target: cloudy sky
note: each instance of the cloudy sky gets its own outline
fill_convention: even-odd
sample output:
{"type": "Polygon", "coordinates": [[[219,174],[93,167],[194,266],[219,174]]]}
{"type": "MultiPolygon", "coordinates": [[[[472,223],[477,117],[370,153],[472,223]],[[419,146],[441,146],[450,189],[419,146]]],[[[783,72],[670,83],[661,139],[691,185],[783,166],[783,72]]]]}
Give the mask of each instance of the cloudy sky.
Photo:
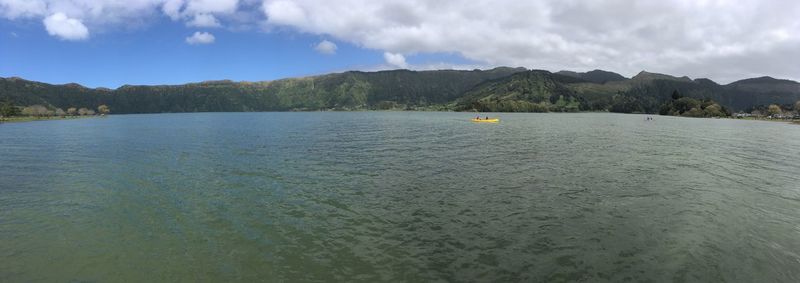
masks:
{"type": "Polygon", "coordinates": [[[169,84],[218,79],[259,81],[348,70],[411,69],[466,69],[517,66],[555,71],[606,69],[631,77],[642,70],[699,78],[708,77],[724,84],[739,79],[764,75],[800,80],[800,0],[663,0],[659,1],[607,0],[477,0],[461,1],[383,0],[0,0],[0,77],[14,76],[54,83],[76,82],[90,86],[118,87],[123,84],[169,84]]]}

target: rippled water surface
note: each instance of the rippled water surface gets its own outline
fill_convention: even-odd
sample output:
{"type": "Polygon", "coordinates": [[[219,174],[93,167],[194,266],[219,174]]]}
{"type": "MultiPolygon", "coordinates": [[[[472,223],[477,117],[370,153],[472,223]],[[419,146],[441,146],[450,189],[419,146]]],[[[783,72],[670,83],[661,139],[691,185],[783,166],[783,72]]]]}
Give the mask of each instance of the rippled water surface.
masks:
{"type": "Polygon", "coordinates": [[[685,281],[800,282],[800,126],[767,122],[659,117],[650,122],[638,115],[592,114],[500,114],[501,124],[471,124],[467,113],[382,112],[326,113],[220,113],[111,116],[107,118],[0,124],[0,281],[98,282],[207,281],[593,281],[685,281]]]}

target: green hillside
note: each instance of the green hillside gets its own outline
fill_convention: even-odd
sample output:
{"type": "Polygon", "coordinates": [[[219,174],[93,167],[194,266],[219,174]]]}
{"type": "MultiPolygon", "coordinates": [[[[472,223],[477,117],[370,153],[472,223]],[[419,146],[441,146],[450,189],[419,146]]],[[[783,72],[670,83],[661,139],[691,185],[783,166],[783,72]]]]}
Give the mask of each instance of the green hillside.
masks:
{"type": "Polygon", "coordinates": [[[545,71],[534,70],[515,74],[505,78],[484,83],[465,94],[457,103],[456,110],[466,110],[500,112],[530,112],[567,111],[572,112],[589,109],[582,96],[579,96],[565,85],[573,83],[585,83],[586,81],[574,77],[556,74],[545,71]]]}
{"type": "Polygon", "coordinates": [[[56,85],[15,78],[0,78],[0,102],[21,106],[42,105],[52,110],[72,107],[94,109],[100,105],[108,105],[114,113],[210,112],[392,109],[421,109],[475,111],[540,112],[551,111],[608,111],[630,113],[659,113],[668,104],[673,103],[672,94],[676,92],[682,96],[700,101],[702,106],[712,101],[727,109],[738,111],[761,107],[772,104],[791,105],[800,99],[800,83],[766,77],[742,80],[726,85],[720,85],[708,79],[694,79],[646,72],[642,72],[630,79],[611,72],[597,70],[585,73],[563,71],[556,73],[545,71],[502,67],[489,70],[459,71],[455,70],[421,71],[398,70],[373,72],[354,71],[309,77],[260,82],[212,81],[179,85],[136,86],[126,85],[116,89],[88,88],[75,84],[56,85]]]}
{"type": "Polygon", "coordinates": [[[800,100],[800,84],[792,81],[761,78],[741,81],[727,85],[720,85],[708,79],[693,80],[687,77],[678,77],[662,74],[643,72],[628,80],[615,80],[597,83],[587,81],[579,75],[563,71],[555,74],[545,71],[530,71],[485,83],[468,92],[457,103],[457,110],[484,111],[526,111],[530,112],[553,111],[606,111],[626,113],[678,113],[682,116],[684,111],[662,111],[665,107],[669,110],[673,102],[672,95],[677,92],[683,97],[696,101],[702,106],[718,103],[722,109],[739,111],[770,104],[788,105],[800,100]]]}
{"type": "Polygon", "coordinates": [[[417,107],[445,104],[456,99],[473,87],[485,81],[509,76],[525,69],[501,67],[489,70],[457,71],[453,70],[431,71],[415,71],[401,70],[374,72],[347,72],[303,78],[295,78],[264,82],[213,81],[180,85],[134,86],[126,85],[114,90],[88,88],[75,84],[55,85],[14,78],[0,79],[0,101],[11,101],[16,105],[23,106],[39,104],[54,108],[83,107],[93,108],[103,104],[110,106],[114,113],[208,112],[243,111],[340,110],[417,107]]]}
{"type": "Polygon", "coordinates": [[[570,71],[560,71],[556,73],[556,74],[574,77],[579,78],[586,81],[598,84],[603,84],[609,82],[620,81],[624,81],[629,80],[621,75],[616,73],[600,70],[594,70],[588,72],[582,73],[570,71]]]}

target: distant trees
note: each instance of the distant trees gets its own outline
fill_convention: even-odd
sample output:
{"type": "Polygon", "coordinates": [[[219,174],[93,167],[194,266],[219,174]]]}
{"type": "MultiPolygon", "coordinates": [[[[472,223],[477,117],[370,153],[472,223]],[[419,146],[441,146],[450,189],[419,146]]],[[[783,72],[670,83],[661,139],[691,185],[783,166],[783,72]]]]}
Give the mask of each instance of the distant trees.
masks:
{"type": "Polygon", "coordinates": [[[714,103],[704,108],[706,109],[704,109],[706,115],[708,116],[715,117],[722,117],[729,116],[721,105],[714,103]]]}
{"type": "Polygon", "coordinates": [[[488,82],[479,86],[467,93],[457,101],[455,110],[474,110],[484,112],[490,111],[495,112],[575,112],[590,109],[590,105],[586,99],[564,85],[561,80],[571,81],[575,78],[548,73],[541,71],[529,71],[519,73],[503,79],[488,82]]]}
{"type": "MultiPolygon", "coordinates": [[[[565,98],[563,95],[559,95],[557,100],[553,104],[551,107],[551,111],[564,112],[577,112],[581,110],[581,103],[574,97],[565,98]]],[[[551,100],[553,98],[551,95],[551,100]]]]}
{"type": "MultiPolygon", "coordinates": [[[[54,108],[38,104],[28,106],[20,108],[15,106],[9,101],[0,103],[0,117],[5,118],[15,116],[24,116],[41,118],[58,116],[56,117],[77,116],[75,115],[88,116],[95,115],[97,112],[88,108],[81,108],[69,107],[66,111],[61,108],[54,108]]],[[[98,106],[98,112],[102,113],[105,114],[110,113],[110,108],[105,105],[98,106]]]]}
{"type": "Polygon", "coordinates": [[[793,104],[781,104],[759,105],[752,107],[745,112],[750,112],[752,116],[759,117],[759,118],[765,116],[770,119],[792,119],[800,114],[800,107],[800,101],[793,104]]]}
{"type": "Polygon", "coordinates": [[[681,98],[682,97],[677,90],[674,90],[671,96],[673,100],[677,100],[681,98]]]}
{"type": "Polygon", "coordinates": [[[697,109],[701,107],[701,102],[695,99],[686,97],[682,97],[677,100],[673,102],[673,115],[680,115],[693,109],[697,109]]]}
{"type": "Polygon", "coordinates": [[[29,116],[41,117],[50,116],[54,113],[49,110],[44,106],[40,105],[36,104],[38,105],[27,106],[29,107],[25,107],[21,110],[22,115],[29,116]]]}
{"type": "Polygon", "coordinates": [[[105,115],[110,113],[110,108],[106,105],[101,105],[97,107],[99,113],[105,115]]]}
{"type": "Polygon", "coordinates": [[[395,109],[399,107],[399,106],[396,102],[392,101],[380,101],[382,102],[378,102],[375,106],[376,109],[381,110],[386,110],[395,109]]]}
{"type": "Polygon", "coordinates": [[[681,116],[690,117],[695,117],[697,118],[706,116],[704,111],[698,108],[691,108],[691,109],[681,114],[681,116]]]}
{"type": "Polygon", "coordinates": [[[95,111],[90,109],[85,108],[81,108],[79,109],[78,110],[78,114],[82,116],[90,116],[95,114],[95,111]]]}
{"type": "Polygon", "coordinates": [[[768,108],[768,114],[771,115],[779,115],[783,112],[780,106],[775,104],[771,104],[768,108]]]}
{"type": "Polygon", "coordinates": [[[630,95],[621,94],[617,94],[612,97],[612,101],[610,106],[608,110],[611,112],[620,113],[646,113],[645,107],[642,105],[642,101],[638,98],[634,96],[630,95]]]}
{"type": "Polygon", "coordinates": [[[659,112],[660,115],[667,115],[691,117],[725,117],[730,116],[729,110],[712,100],[707,99],[701,100],[688,97],[683,97],[676,89],[671,96],[673,100],[665,103],[660,107],[659,112]]]}
{"type": "Polygon", "coordinates": [[[7,116],[13,111],[20,115],[21,106],[40,104],[54,113],[40,113],[41,108],[30,108],[25,113],[36,116],[49,115],[70,116],[100,114],[121,113],[325,110],[388,109],[433,109],[526,112],[566,112],[591,110],[630,113],[659,113],[665,115],[706,116],[723,116],[727,111],[720,103],[737,110],[743,110],[757,106],[763,115],[767,115],[769,102],[781,106],[784,116],[795,110],[800,111],[800,102],[794,90],[786,91],[768,86],[753,86],[753,91],[766,95],[751,95],[750,88],[721,86],[711,82],[665,79],[617,81],[611,84],[598,83],[543,71],[527,71],[523,69],[500,68],[488,71],[419,71],[348,72],[303,78],[251,83],[223,81],[166,86],[125,86],[114,90],[85,88],[73,85],[67,86],[45,84],[17,79],[0,79],[0,109],[4,100],[14,100],[15,104],[8,104],[0,115],[7,116]],[[63,115],[56,107],[66,110],[63,115]]]}
{"type": "Polygon", "coordinates": [[[4,101],[0,106],[0,117],[11,117],[16,116],[20,114],[20,110],[9,101],[4,101]]]}

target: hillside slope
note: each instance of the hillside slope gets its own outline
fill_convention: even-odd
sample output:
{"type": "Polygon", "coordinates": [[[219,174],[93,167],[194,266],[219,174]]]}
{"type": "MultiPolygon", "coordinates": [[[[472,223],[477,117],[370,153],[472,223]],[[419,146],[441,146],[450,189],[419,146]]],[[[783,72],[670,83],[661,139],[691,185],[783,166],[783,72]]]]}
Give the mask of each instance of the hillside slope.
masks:
{"type": "Polygon", "coordinates": [[[113,113],[208,112],[386,109],[434,109],[496,111],[605,111],[657,113],[661,105],[671,100],[671,95],[676,91],[683,96],[700,100],[713,100],[734,111],[739,111],[770,104],[788,105],[800,100],[800,82],[765,77],[742,80],[726,85],[720,85],[708,79],[693,79],[643,71],[629,80],[615,73],[597,70],[585,73],[564,71],[553,73],[546,71],[502,67],[489,70],[460,71],[456,70],[421,71],[397,70],[373,72],[354,71],[309,77],[260,82],[212,81],[179,85],[136,86],[126,85],[115,89],[87,88],[77,84],[56,85],[15,78],[0,78],[0,102],[9,101],[18,106],[40,104],[50,108],[86,107],[94,108],[102,104],[110,106],[113,113]]]}
{"type": "Polygon", "coordinates": [[[763,105],[776,104],[788,105],[800,100],[800,89],[797,82],[767,78],[760,78],[740,81],[727,85],[720,85],[708,79],[699,79],[693,80],[687,77],[678,77],[662,74],[643,72],[629,80],[609,81],[602,83],[589,82],[574,74],[562,71],[554,74],[546,71],[528,71],[482,84],[467,93],[457,103],[459,110],[495,111],[608,111],[630,113],[658,113],[663,104],[672,102],[672,94],[676,92],[683,96],[701,101],[715,101],[729,109],[740,111],[763,105]]]}
{"type": "Polygon", "coordinates": [[[114,113],[207,112],[230,111],[286,111],[290,110],[365,109],[387,105],[396,107],[425,106],[433,104],[441,104],[454,100],[468,90],[484,81],[505,77],[525,69],[501,67],[489,70],[457,71],[452,70],[432,71],[414,71],[402,70],[371,72],[346,72],[303,78],[295,78],[264,82],[249,82],[215,81],[177,85],[137,86],[126,85],[114,90],[88,88],[75,84],[55,85],[15,78],[0,79],[0,101],[9,100],[18,106],[40,104],[55,108],[82,107],[93,108],[101,104],[109,105],[114,113]]]}

